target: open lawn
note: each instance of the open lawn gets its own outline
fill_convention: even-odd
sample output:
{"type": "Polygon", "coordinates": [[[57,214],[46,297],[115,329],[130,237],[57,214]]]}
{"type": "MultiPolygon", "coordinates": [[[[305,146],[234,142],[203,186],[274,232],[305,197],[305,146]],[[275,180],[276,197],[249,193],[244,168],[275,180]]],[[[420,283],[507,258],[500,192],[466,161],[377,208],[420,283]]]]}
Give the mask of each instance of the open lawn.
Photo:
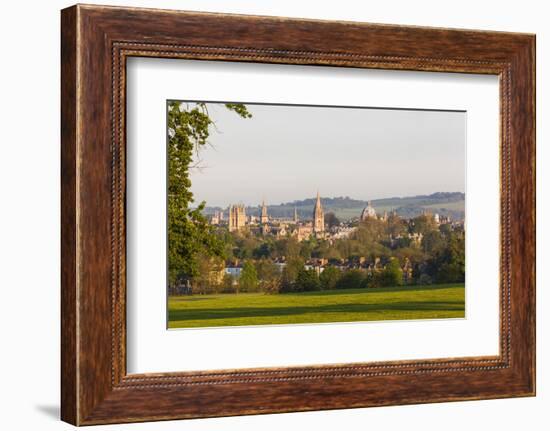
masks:
{"type": "Polygon", "coordinates": [[[415,319],[460,318],[465,317],[465,292],[463,283],[448,285],[414,286],[348,290],[337,290],[314,292],[279,294],[250,293],[182,296],[171,296],[168,301],[169,313],[169,328],[179,328],[279,324],[343,322],[415,319]]]}

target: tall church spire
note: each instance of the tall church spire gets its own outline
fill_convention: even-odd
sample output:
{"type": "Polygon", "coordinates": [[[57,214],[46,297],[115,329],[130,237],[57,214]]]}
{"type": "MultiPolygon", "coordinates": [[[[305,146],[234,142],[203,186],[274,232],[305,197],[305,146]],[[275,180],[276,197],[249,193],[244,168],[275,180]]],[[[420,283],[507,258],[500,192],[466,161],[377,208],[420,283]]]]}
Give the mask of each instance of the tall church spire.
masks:
{"type": "Polygon", "coordinates": [[[267,224],[269,219],[267,211],[267,207],[265,203],[265,199],[263,199],[262,203],[260,219],[261,224],[267,224]]]}
{"type": "Polygon", "coordinates": [[[325,228],[324,227],[324,214],[319,193],[319,190],[317,193],[317,198],[313,213],[313,229],[315,233],[323,233],[325,228]]]}

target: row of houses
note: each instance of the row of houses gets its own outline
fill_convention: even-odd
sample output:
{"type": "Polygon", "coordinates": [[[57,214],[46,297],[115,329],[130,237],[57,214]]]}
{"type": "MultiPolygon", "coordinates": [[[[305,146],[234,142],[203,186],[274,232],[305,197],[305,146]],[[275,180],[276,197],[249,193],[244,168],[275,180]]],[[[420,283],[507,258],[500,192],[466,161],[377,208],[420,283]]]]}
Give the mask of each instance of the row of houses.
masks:
{"type": "MultiPolygon", "coordinates": [[[[365,271],[368,275],[384,270],[390,260],[383,260],[378,257],[371,261],[365,257],[361,257],[351,260],[342,260],[339,262],[333,262],[329,263],[328,259],[322,258],[316,258],[308,259],[304,264],[305,270],[313,270],[319,275],[328,267],[334,267],[344,272],[348,270],[356,269],[365,271]]],[[[412,264],[408,258],[405,258],[405,262],[400,266],[403,273],[403,279],[406,284],[412,281],[413,273],[413,269],[412,264]]],[[[225,273],[236,278],[240,277],[243,267],[238,263],[235,265],[225,267],[225,273]]],[[[280,273],[282,273],[287,264],[283,258],[274,262],[274,265],[278,268],[280,273]]]]}

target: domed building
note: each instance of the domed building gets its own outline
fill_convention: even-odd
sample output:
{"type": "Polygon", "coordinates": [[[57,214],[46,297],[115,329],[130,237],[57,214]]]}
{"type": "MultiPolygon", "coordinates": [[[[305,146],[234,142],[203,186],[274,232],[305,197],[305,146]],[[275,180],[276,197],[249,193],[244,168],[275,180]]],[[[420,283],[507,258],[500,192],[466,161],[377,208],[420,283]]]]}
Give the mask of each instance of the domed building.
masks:
{"type": "Polygon", "coordinates": [[[362,210],[360,218],[361,221],[364,221],[368,219],[376,219],[377,215],[375,210],[372,206],[370,201],[368,201],[368,203],[366,207],[362,210]]]}

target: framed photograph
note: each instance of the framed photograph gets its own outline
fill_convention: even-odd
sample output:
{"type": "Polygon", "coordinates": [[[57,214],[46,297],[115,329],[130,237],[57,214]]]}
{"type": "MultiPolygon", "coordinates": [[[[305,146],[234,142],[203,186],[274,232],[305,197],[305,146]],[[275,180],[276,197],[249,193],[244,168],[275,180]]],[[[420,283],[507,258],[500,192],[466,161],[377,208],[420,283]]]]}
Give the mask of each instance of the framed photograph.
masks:
{"type": "Polygon", "coordinates": [[[83,425],[528,396],[535,395],[535,35],[81,5],[62,10],[62,347],[62,420],[83,425]]]}
{"type": "MultiPolygon", "coordinates": [[[[167,101],[167,173],[168,328],[178,328],[460,318],[465,318],[465,172],[466,112],[392,108],[283,105],[225,102],[167,101]]],[[[134,197],[138,208],[134,215],[142,214],[139,202],[150,204],[150,197],[134,197]]],[[[137,266],[146,269],[152,258],[151,249],[137,266]]],[[[494,238],[498,238],[498,229],[493,227],[494,238]]],[[[136,219],[128,214],[130,224],[136,219]]]]}

